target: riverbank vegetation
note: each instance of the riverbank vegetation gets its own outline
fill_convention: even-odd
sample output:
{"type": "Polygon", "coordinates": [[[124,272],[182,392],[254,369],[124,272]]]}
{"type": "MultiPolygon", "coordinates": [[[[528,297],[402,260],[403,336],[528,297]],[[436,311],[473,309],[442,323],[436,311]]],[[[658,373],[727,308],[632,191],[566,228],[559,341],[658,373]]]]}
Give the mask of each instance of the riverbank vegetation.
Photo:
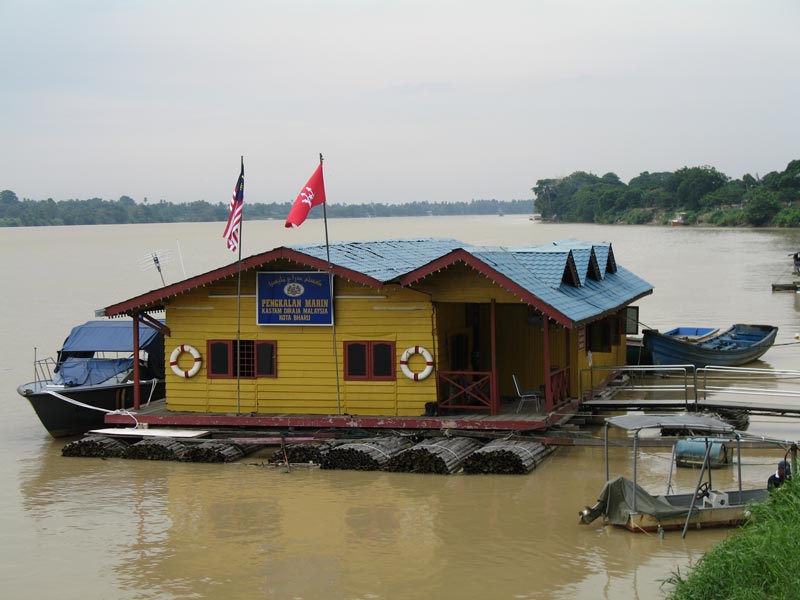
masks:
{"type": "Polygon", "coordinates": [[[761,177],[746,174],[740,179],[732,179],[711,166],[685,167],[674,172],[644,172],[624,184],[614,172],[599,176],[580,171],[563,178],[538,180],[534,188],[536,209],[545,221],[644,224],[649,223],[666,224],[678,213],[683,213],[684,222],[691,224],[730,226],[767,226],[790,227],[800,226],[800,160],[794,160],[782,171],[773,171],[761,177]]]}
{"type": "MultiPolygon", "coordinates": [[[[115,201],[96,198],[85,200],[20,200],[14,192],[7,190],[0,192],[0,226],[12,227],[17,226],[80,225],[105,224],[193,222],[227,221],[230,204],[221,202],[213,204],[203,200],[182,204],[177,204],[161,200],[155,203],[144,201],[139,203],[126,195],[115,201]]],[[[471,215],[531,214],[533,203],[532,199],[502,201],[493,199],[464,202],[416,202],[401,204],[384,204],[376,203],[352,205],[329,203],[326,208],[330,218],[471,215]]],[[[246,201],[244,214],[247,220],[286,219],[292,202],[274,203],[263,203],[246,201]]],[[[322,210],[310,212],[309,218],[323,218],[322,210]]]]}
{"type": "MultiPolygon", "coordinates": [[[[329,203],[326,210],[331,218],[526,214],[539,213],[544,221],[565,222],[648,224],[666,224],[678,213],[683,213],[683,221],[688,224],[731,226],[763,226],[800,227],[800,160],[794,160],[782,171],[773,171],[761,177],[746,174],[740,179],[733,179],[711,167],[685,167],[674,172],[644,172],[624,184],[614,172],[599,176],[581,170],[565,177],[538,180],[533,189],[534,199],[510,200],[472,200],[468,202],[432,202],[348,204],[329,203]]],[[[0,226],[30,226],[226,221],[230,207],[227,202],[210,203],[204,200],[179,204],[161,200],[155,203],[123,196],[116,200],[93,198],[85,200],[45,200],[19,199],[13,190],[0,191],[0,226]]],[[[245,205],[245,218],[250,220],[285,219],[292,202],[265,203],[248,200],[245,205]]],[[[322,211],[312,211],[308,218],[322,218],[322,211]]]]}
{"type": "Polygon", "coordinates": [[[666,582],[674,586],[668,598],[673,600],[796,600],[800,595],[800,569],[798,561],[800,554],[800,482],[790,481],[772,493],[766,502],[752,506],[753,518],[744,526],[742,531],[731,536],[705,554],[686,577],[677,572],[666,582]]]}

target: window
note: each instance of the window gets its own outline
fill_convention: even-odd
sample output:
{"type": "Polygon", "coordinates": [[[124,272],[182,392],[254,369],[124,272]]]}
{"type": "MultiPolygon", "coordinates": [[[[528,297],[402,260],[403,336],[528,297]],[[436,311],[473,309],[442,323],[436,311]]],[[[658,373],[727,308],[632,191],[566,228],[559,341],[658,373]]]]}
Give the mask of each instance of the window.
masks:
{"type": "Polygon", "coordinates": [[[345,342],[344,346],[345,380],[396,380],[395,361],[395,343],[380,341],[360,341],[358,342],[345,342]]]}
{"type": "Polygon", "coordinates": [[[627,306],[623,312],[625,329],[623,333],[630,335],[637,335],[639,332],[639,308],[635,306],[627,306]]]}
{"type": "Polygon", "coordinates": [[[617,325],[617,321],[615,317],[610,317],[591,323],[587,327],[588,350],[595,352],[611,352],[613,333],[617,325]]]}
{"type": "Polygon", "coordinates": [[[240,378],[275,377],[277,373],[276,341],[269,341],[237,340],[210,340],[207,345],[207,377],[212,378],[237,378],[237,373],[240,378]]]}

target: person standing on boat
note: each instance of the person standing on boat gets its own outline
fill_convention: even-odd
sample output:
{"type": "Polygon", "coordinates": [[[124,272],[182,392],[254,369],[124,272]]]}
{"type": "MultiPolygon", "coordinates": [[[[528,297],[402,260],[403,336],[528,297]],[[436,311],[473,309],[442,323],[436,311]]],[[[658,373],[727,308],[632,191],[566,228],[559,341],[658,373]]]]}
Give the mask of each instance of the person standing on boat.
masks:
{"type": "Polygon", "coordinates": [[[778,463],[776,472],[768,478],[767,486],[768,490],[778,489],[786,480],[791,479],[791,468],[788,461],[783,460],[778,463]]]}
{"type": "Polygon", "coordinates": [[[793,262],[794,274],[800,274],[800,252],[797,252],[792,255],[793,257],[793,262]]]}

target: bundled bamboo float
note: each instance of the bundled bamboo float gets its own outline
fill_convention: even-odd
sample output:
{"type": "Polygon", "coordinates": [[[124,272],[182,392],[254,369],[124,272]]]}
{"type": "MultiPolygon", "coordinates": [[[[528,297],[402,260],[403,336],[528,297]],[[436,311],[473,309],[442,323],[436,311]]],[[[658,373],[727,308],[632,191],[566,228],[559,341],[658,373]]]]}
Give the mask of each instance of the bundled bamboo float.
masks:
{"type": "Polygon", "coordinates": [[[527,474],[545,459],[554,449],[538,442],[522,440],[496,439],[477,450],[464,460],[463,471],[468,474],[527,474]]]}
{"type": "Polygon", "coordinates": [[[286,445],[276,450],[270,457],[268,462],[272,464],[295,463],[306,463],[321,464],[322,459],[330,450],[334,444],[327,443],[306,443],[286,445]]]}
{"type": "Polygon", "coordinates": [[[453,438],[442,437],[425,440],[402,452],[387,462],[386,470],[396,472],[451,474],[460,469],[464,460],[474,452],[482,447],[482,443],[474,438],[457,437],[453,438]]]}
{"type": "Polygon", "coordinates": [[[357,470],[380,470],[394,457],[411,446],[412,444],[407,438],[399,437],[384,437],[361,440],[357,442],[351,442],[339,445],[333,448],[321,458],[321,468],[326,469],[357,470]]]}
{"type": "Polygon", "coordinates": [[[184,460],[187,450],[185,445],[173,439],[144,439],[126,448],[122,458],[128,459],[147,460],[170,461],[179,461],[184,460]]]}
{"type": "Polygon", "coordinates": [[[207,441],[197,444],[188,445],[185,452],[182,460],[189,462],[218,463],[225,462],[231,462],[240,459],[246,455],[258,450],[261,446],[253,444],[251,445],[241,445],[228,442],[218,441],[207,441]]]}
{"type": "Polygon", "coordinates": [[[81,439],[71,442],[65,445],[62,449],[62,456],[67,457],[115,458],[121,458],[130,444],[121,440],[113,438],[101,436],[87,436],[81,439]]]}

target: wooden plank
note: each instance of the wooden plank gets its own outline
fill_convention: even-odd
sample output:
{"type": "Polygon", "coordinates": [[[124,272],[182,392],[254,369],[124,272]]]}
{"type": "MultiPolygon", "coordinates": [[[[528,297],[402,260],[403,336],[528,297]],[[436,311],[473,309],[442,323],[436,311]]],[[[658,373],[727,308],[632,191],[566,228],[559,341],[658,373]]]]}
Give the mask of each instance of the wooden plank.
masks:
{"type": "Polygon", "coordinates": [[[89,431],[89,433],[102,435],[126,437],[173,438],[199,438],[208,436],[210,432],[206,430],[195,430],[177,429],[161,428],[157,429],[141,428],[107,428],[89,431]]]}

